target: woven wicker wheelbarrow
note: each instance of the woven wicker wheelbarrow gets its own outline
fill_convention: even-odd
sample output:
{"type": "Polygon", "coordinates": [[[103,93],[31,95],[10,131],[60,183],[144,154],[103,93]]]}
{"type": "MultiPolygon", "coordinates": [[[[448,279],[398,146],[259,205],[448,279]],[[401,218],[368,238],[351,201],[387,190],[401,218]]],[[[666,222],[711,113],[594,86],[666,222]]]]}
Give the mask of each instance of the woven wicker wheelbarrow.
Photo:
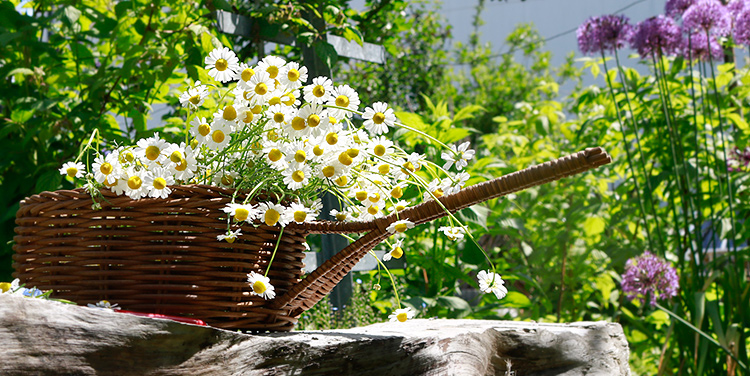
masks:
{"type": "MultiPolygon", "coordinates": [[[[244,225],[243,234],[235,243],[218,242],[216,236],[226,231],[226,215],[220,209],[230,202],[233,191],[210,186],[175,186],[170,198],[134,200],[105,191],[101,210],[92,210],[92,198],[82,189],[40,193],[23,200],[17,213],[14,262],[15,276],[27,285],[54,291],[53,297],[70,300],[83,304],[107,300],[128,310],[197,318],[217,327],[257,330],[288,331],[294,327],[298,316],[321,299],[372,249],[391,234],[385,228],[396,219],[394,215],[368,222],[336,222],[322,221],[287,225],[269,274],[277,294],[274,300],[266,300],[250,294],[246,279],[249,272],[265,273],[280,232],[278,227],[244,225]],[[366,233],[302,280],[304,241],[307,234],[366,233]]],[[[602,148],[592,148],[557,160],[538,165],[463,189],[458,193],[441,197],[442,204],[452,212],[484,201],[585,171],[612,161],[602,148]]],[[[409,219],[417,225],[445,216],[446,212],[433,200],[400,212],[400,219],[409,219]]]]}

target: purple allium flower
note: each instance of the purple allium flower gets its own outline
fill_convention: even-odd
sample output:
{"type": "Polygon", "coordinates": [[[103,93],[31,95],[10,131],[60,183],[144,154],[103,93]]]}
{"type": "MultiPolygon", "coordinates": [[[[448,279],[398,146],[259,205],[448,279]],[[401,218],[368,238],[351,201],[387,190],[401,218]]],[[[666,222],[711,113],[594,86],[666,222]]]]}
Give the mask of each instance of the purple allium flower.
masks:
{"type": "Polygon", "coordinates": [[[704,32],[708,31],[716,35],[724,36],[728,34],[731,27],[731,17],[726,7],[718,0],[698,0],[683,13],[683,26],[691,30],[704,32]]]}
{"type": "Polygon", "coordinates": [[[735,21],[734,34],[734,39],[735,43],[740,44],[750,44],[750,7],[739,13],[735,21]]]}
{"type": "Polygon", "coordinates": [[[665,7],[665,11],[666,15],[673,18],[677,18],[683,14],[687,8],[693,4],[696,0],[667,0],[665,7]]]}
{"type": "Polygon", "coordinates": [[[593,53],[598,53],[602,51],[613,51],[617,49],[622,48],[632,30],[632,26],[628,24],[629,20],[625,15],[606,15],[598,17],[591,17],[578,27],[577,32],[577,37],[579,48],[584,54],[593,53]]]}
{"type": "Polygon", "coordinates": [[[693,60],[708,61],[710,60],[708,59],[719,60],[723,59],[724,51],[720,43],[712,34],[707,42],[706,34],[699,32],[690,33],[690,39],[685,38],[683,42],[682,54],[686,59],[692,57],[693,60]]]}
{"type": "Polygon", "coordinates": [[[747,147],[742,151],[735,146],[730,154],[729,154],[727,162],[728,171],[735,172],[743,171],[747,171],[750,164],[750,147],[747,147]]]}
{"type": "Polygon", "coordinates": [[[730,2],[726,6],[732,18],[736,20],[743,12],[746,9],[750,8],[750,0],[734,0],[730,2]]]}
{"type": "Polygon", "coordinates": [[[675,54],[679,50],[682,45],[682,34],[674,19],[661,15],[649,18],[639,23],[635,28],[630,38],[631,48],[636,49],[642,58],[648,58],[655,54],[658,56],[675,54]]]}
{"type": "Polygon", "coordinates": [[[643,303],[645,303],[645,296],[650,295],[650,305],[655,306],[657,298],[663,300],[676,296],[679,285],[679,281],[676,270],[665,260],[646,251],[643,255],[628,260],[626,264],[625,271],[622,277],[622,289],[630,300],[637,298],[643,303]]]}

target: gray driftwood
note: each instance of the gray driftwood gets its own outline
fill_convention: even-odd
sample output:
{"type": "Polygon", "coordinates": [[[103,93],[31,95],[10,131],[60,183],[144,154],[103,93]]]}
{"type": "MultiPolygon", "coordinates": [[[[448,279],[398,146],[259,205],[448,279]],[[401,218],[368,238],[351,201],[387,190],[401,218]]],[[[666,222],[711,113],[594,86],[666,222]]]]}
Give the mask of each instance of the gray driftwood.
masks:
{"type": "Polygon", "coordinates": [[[544,324],[529,322],[421,319],[400,323],[386,323],[347,330],[298,332],[254,335],[100,310],[29,298],[0,295],[0,345],[2,349],[0,375],[350,375],[510,375],[508,363],[515,375],[628,375],[628,347],[619,324],[599,322],[567,324],[544,324]]]}

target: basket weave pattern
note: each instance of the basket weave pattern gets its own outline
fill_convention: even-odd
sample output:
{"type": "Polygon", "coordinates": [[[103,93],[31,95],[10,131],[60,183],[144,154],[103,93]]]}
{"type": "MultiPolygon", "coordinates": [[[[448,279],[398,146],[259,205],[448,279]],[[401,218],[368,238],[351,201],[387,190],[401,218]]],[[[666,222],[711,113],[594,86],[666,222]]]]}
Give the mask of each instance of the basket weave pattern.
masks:
{"type": "MultiPolygon", "coordinates": [[[[232,201],[233,190],[201,185],[175,186],[167,199],[131,199],[104,190],[101,210],[93,210],[91,196],[81,189],[41,193],[23,200],[17,213],[14,264],[15,276],[29,286],[54,290],[54,296],[84,304],[107,300],[130,310],[199,318],[216,327],[256,330],[287,331],[293,328],[298,316],[325,296],[372,249],[391,234],[385,230],[396,219],[408,219],[419,225],[472,205],[594,168],[610,162],[610,158],[602,148],[591,148],[584,151],[466,188],[455,194],[441,197],[439,202],[432,200],[390,216],[369,222],[339,222],[319,221],[302,224],[290,224],[285,229],[268,275],[276,290],[276,299],[268,300],[252,295],[246,281],[248,272],[265,273],[280,232],[278,227],[243,225],[241,236],[233,243],[217,241],[216,236],[226,232],[228,216],[220,210],[232,201]],[[305,236],[315,233],[366,233],[302,280],[305,236]]],[[[245,199],[238,194],[236,200],[245,199]]]]}

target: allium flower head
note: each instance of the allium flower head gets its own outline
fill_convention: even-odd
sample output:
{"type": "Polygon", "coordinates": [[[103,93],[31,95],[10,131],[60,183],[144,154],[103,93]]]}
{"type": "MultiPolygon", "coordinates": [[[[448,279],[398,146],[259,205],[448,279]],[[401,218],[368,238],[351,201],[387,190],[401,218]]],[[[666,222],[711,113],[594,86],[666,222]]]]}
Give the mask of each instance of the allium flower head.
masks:
{"type": "Polygon", "coordinates": [[[639,23],[636,27],[630,38],[631,48],[636,49],[642,58],[649,58],[655,54],[658,56],[667,55],[671,55],[677,52],[682,44],[682,35],[680,29],[672,18],[665,17],[664,15],[660,15],[646,19],[639,23]]]}
{"type": "Polygon", "coordinates": [[[708,61],[710,59],[716,60],[723,59],[724,51],[720,43],[712,34],[708,40],[705,33],[691,33],[690,38],[683,41],[682,55],[686,58],[691,58],[694,60],[708,61]]]}
{"type": "Polygon", "coordinates": [[[731,20],[730,15],[726,7],[718,0],[698,0],[683,13],[683,26],[694,31],[708,32],[720,36],[724,36],[729,33],[731,26],[731,20]]]}
{"type": "Polygon", "coordinates": [[[736,16],[734,31],[734,39],[737,44],[750,44],[750,6],[736,16]]]}
{"type": "Polygon", "coordinates": [[[584,54],[594,53],[598,53],[602,51],[613,51],[617,49],[622,48],[632,30],[632,26],[628,23],[629,19],[623,15],[605,15],[590,18],[578,27],[577,32],[577,37],[579,48],[584,54]]]}
{"type": "Polygon", "coordinates": [[[750,0],[733,0],[728,3],[726,7],[729,12],[732,19],[735,20],[747,9],[750,9],[750,0]]]}
{"type": "Polygon", "coordinates": [[[696,0],[667,0],[665,7],[665,11],[666,15],[670,17],[677,18],[683,14],[687,8],[689,8],[696,0]]]}
{"type": "Polygon", "coordinates": [[[679,285],[678,277],[675,269],[665,260],[646,251],[643,255],[628,260],[626,264],[625,271],[622,277],[622,289],[631,300],[638,298],[645,304],[645,295],[650,296],[650,305],[655,306],[657,298],[663,300],[676,296],[679,285]]]}

